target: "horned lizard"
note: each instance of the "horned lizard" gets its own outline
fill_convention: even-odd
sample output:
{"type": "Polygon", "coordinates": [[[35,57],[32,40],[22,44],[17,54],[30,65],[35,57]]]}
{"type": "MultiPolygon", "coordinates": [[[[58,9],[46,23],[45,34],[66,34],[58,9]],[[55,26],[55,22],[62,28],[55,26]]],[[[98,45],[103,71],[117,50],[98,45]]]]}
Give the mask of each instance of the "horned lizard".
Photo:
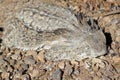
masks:
{"type": "Polygon", "coordinates": [[[85,23],[81,23],[78,16],[75,15],[70,9],[50,4],[40,3],[42,4],[36,5],[32,5],[26,6],[15,12],[15,15],[7,21],[4,25],[5,30],[2,38],[3,40],[3,45],[5,45],[7,47],[16,48],[24,50],[41,50],[45,49],[46,51],[45,55],[46,59],[51,60],[60,60],[64,59],[73,60],[80,60],[88,57],[90,58],[99,56],[105,54],[106,50],[106,42],[105,37],[102,31],[101,30],[97,30],[91,29],[90,24],[89,26],[87,22],[85,23]]]}

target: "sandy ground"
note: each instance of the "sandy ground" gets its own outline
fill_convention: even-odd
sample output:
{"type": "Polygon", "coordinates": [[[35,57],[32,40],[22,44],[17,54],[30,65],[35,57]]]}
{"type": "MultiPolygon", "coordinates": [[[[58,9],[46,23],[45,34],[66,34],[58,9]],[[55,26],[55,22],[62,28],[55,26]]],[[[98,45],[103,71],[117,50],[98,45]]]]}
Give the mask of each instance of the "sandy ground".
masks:
{"type": "Polygon", "coordinates": [[[46,2],[46,3],[59,5],[65,7],[69,7],[77,11],[84,13],[84,14],[89,16],[96,20],[97,24],[100,26],[104,33],[105,34],[107,43],[106,43],[108,51],[106,55],[91,59],[85,59],[81,61],[72,61],[64,60],[53,62],[55,61],[49,61],[44,58],[44,51],[37,52],[35,51],[24,51],[16,49],[7,48],[1,45],[0,48],[0,80],[120,80],[120,1],[118,0],[0,0],[0,32],[1,30],[0,35],[1,37],[4,30],[2,26],[6,19],[19,8],[22,6],[33,3],[37,3],[46,2]]]}

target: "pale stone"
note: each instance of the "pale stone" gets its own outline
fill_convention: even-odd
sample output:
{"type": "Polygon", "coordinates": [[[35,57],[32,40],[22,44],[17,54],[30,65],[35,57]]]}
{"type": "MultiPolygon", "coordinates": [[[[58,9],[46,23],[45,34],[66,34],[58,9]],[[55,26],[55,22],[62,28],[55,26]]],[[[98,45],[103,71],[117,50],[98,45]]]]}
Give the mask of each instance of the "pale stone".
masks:
{"type": "Polygon", "coordinates": [[[15,14],[15,15],[6,22],[4,26],[5,30],[4,32],[4,36],[2,37],[3,41],[3,44],[8,47],[11,47],[26,50],[37,50],[39,51],[44,49],[46,50],[45,57],[46,59],[55,61],[58,60],[68,59],[69,60],[80,60],[86,58],[91,58],[96,57],[102,55],[106,53],[106,42],[105,37],[102,31],[103,30],[98,30],[96,26],[89,26],[86,20],[84,21],[80,21],[80,16],[78,14],[77,16],[70,10],[69,9],[54,5],[44,4],[40,3],[42,4],[34,5],[30,4],[32,5],[25,6],[21,8],[15,14]],[[95,29],[92,27],[96,27],[95,29]],[[83,23],[81,24],[80,22],[81,22],[83,23]]]}
{"type": "Polygon", "coordinates": [[[117,25],[118,28],[116,30],[116,35],[119,36],[120,36],[120,27],[118,26],[117,25]]]}
{"type": "Polygon", "coordinates": [[[42,51],[43,52],[39,52],[37,56],[36,56],[39,61],[44,62],[45,62],[44,52],[42,51]]]}
{"type": "Polygon", "coordinates": [[[65,63],[62,61],[63,62],[59,62],[58,66],[60,69],[64,69],[65,67],[65,63]]]}
{"type": "Polygon", "coordinates": [[[34,65],[35,63],[35,61],[33,57],[32,56],[28,56],[24,58],[24,62],[27,64],[29,64],[34,65]]]}
{"type": "Polygon", "coordinates": [[[34,58],[35,57],[37,56],[37,52],[33,50],[28,50],[25,55],[26,56],[30,56],[31,54],[34,58]]]}
{"type": "Polygon", "coordinates": [[[74,65],[79,65],[77,61],[71,61],[71,64],[74,65]]]}
{"type": "Polygon", "coordinates": [[[117,36],[116,39],[117,42],[120,42],[120,36],[117,36]]]}

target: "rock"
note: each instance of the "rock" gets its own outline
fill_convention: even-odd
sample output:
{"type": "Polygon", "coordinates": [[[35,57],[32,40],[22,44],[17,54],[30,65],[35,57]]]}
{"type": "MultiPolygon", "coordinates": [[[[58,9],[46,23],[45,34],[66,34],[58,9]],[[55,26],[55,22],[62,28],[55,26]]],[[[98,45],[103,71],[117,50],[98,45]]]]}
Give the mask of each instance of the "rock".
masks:
{"type": "Polygon", "coordinates": [[[10,57],[15,60],[20,60],[21,58],[20,54],[14,54],[10,57]]]}
{"type": "Polygon", "coordinates": [[[21,76],[21,80],[31,80],[30,76],[27,74],[25,74],[21,76]]]}
{"type": "Polygon", "coordinates": [[[27,56],[24,58],[24,62],[27,64],[28,64],[32,65],[35,64],[35,61],[33,57],[31,56],[27,56]]]}
{"type": "Polygon", "coordinates": [[[21,65],[22,70],[27,70],[29,67],[27,64],[23,63],[21,65]]]}
{"type": "Polygon", "coordinates": [[[120,57],[119,56],[115,56],[113,57],[114,65],[115,69],[119,72],[117,73],[120,73],[120,57]]]}
{"type": "Polygon", "coordinates": [[[43,69],[48,70],[46,71],[51,71],[52,69],[52,65],[48,63],[46,63],[43,65],[43,69]]]}
{"type": "Polygon", "coordinates": [[[20,73],[16,73],[15,75],[14,73],[14,77],[13,80],[16,80],[21,78],[21,74],[20,73]]]}
{"type": "Polygon", "coordinates": [[[0,66],[1,66],[5,63],[6,63],[3,58],[4,57],[0,56],[0,66]]]}
{"type": "Polygon", "coordinates": [[[26,56],[33,55],[37,55],[37,52],[33,50],[29,50],[26,52],[26,56]]]}
{"type": "Polygon", "coordinates": [[[120,36],[120,29],[119,27],[116,31],[116,35],[119,36],[120,36]]]}
{"type": "Polygon", "coordinates": [[[117,42],[112,42],[111,45],[112,48],[115,53],[115,54],[119,53],[118,46],[119,48],[119,43],[117,42]]]}
{"type": "Polygon", "coordinates": [[[85,80],[93,80],[93,77],[89,77],[85,80]]]}
{"type": "Polygon", "coordinates": [[[5,0],[0,0],[0,4],[1,3],[5,0]]]}
{"type": "Polygon", "coordinates": [[[78,62],[76,61],[71,61],[72,66],[73,65],[77,65],[78,67],[78,62]]]}
{"type": "Polygon", "coordinates": [[[115,56],[116,54],[114,50],[112,49],[110,49],[109,52],[110,56],[115,56]]]}
{"type": "Polygon", "coordinates": [[[106,76],[113,76],[114,75],[111,71],[107,70],[102,73],[106,76]]]}
{"type": "Polygon", "coordinates": [[[37,57],[38,60],[42,62],[45,62],[44,52],[39,52],[36,57],[37,57]]]}
{"type": "Polygon", "coordinates": [[[35,77],[39,76],[40,72],[39,74],[39,69],[33,69],[31,75],[30,73],[31,77],[35,77]]]}
{"type": "Polygon", "coordinates": [[[102,75],[102,74],[99,70],[97,73],[98,78],[99,77],[103,76],[102,75]]]}
{"type": "Polygon", "coordinates": [[[77,75],[81,74],[79,73],[81,72],[77,69],[78,70],[74,70],[74,74],[77,75]]]}
{"type": "Polygon", "coordinates": [[[105,62],[106,63],[108,63],[102,60],[97,58],[93,58],[92,60],[92,64],[97,66],[101,68],[105,68],[106,66],[105,62]]]}
{"type": "Polygon", "coordinates": [[[23,62],[23,60],[18,60],[14,66],[14,68],[19,70],[21,67],[22,69],[21,65],[26,63],[23,62]]]}
{"type": "Polygon", "coordinates": [[[120,47],[118,51],[119,53],[118,55],[120,55],[120,49],[120,47]]]}
{"type": "Polygon", "coordinates": [[[117,36],[116,39],[117,42],[120,42],[120,36],[117,36]]]}
{"type": "Polygon", "coordinates": [[[69,75],[70,76],[71,75],[73,71],[73,67],[69,65],[67,66],[66,66],[64,71],[64,75],[69,75]]]}
{"type": "Polygon", "coordinates": [[[15,50],[16,55],[17,54],[20,54],[21,52],[21,50],[15,50]]]}
{"type": "Polygon", "coordinates": [[[111,80],[113,79],[103,75],[102,78],[102,80],[111,80]]]}
{"type": "MultiPolygon", "coordinates": [[[[91,58],[99,56],[105,54],[106,50],[106,42],[105,37],[102,31],[103,30],[99,30],[97,24],[91,19],[86,20],[86,18],[84,21],[80,20],[80,16],[83,16],[80,14],[74,14],[72,10],[58,6],[50,4],[41,3],[37,5],[33,4],[30,4],[20,8],[20,9],[16,11],[12,18],[8,19],[3,26],[5,26],[5,30],[2,37],[3,41],[2,43],[6,46],[8,47],[21,49],[26,50],[38,50],[38,51],[46,49],[45,58],[48,60],[53,60],[53,61],[66,59],[71,60],[80,60],[86,58],[91,58]],[[90,24],[87,23],[89,22],[90,24]]],[[[31,54],[33,53],[28,53],[31,54]]]]}
{"type": "Polygon", "coordinates": [[[93,79],[94,80],[98,80],[101,79],[97,76],[94,76],[93,79]]]}
{"type": "Polygon", "coordinates": [[[65,65],[64,61],[60,62],[59,62],[58,66],[60,69],[64,69],[65,65]]]}
{"type": "MultiPolygon", "coordinates": [[[[120,59],[119,55],[112,56],[112,57],[107,54],[94,59],[95,58],[91,57],[92,59],[85,64],[87,65],[84,65],[86,60],[88,60],[88,58],[83,60],[79,59],[75,60],[77,56],[84,54],[88,54],[86,53],[78,53],[78,55],[74,53],[75,47],[74,49],[75,46],[79,48],[79,46],[84,47],[75,51],[79,52],[82,50],[85,50],[86,46],[80,45],[85,42],[84,41],[88,44],[92,45],[95,45],[92,43],[90,44],[88,40],[89,40],[88,37],[91,36],[90,40],[94,39],[93,35],[91,34],[95,33],[94,37],[95,36],[100,37],[96,33],[102,30],[95,29],[97,30],[95,30],[92,25],[86,23],[82,22],[82,20],[80,20],[80,30],[77,32],[71,28],[69,28],[69,26],[74,28],[74,26],[77,27],[76,22],[73,21],[74,24],[71,23],[73,18],[73,20],[77,18],[77,22],[79,20],[79,16],[72,17],[69,13],[70,12],[74,15],[73,11],[69,9],[63,8],[68,12],[66,13],[65,13],[57,9],[56,11],[52,8],[49,8],[47,12],[52,9],[53,9],[53,13],[58,11],[58,15],[63,15],[60,13],[64,13],[62,14],[68,17],[64,18],[62,22],[60,20],[62,16],[58,16],[56,14],[52,15],[51,11],[48,15],[43,15],[41,16],[45,17],[50,18],[51,22],[49,25],[54,28],[53,19],[51,16],[55,17],[57,16],[56,20],[57,21],[61,22],[62,25],[67,24],[67,28],[60,31],[58,29],[47,32],[43,31],[44,33],[38,31],[33,28],[28,28],[32,26],[33,25],[27,26],[26,26],[25,22],[29,21],[28,17],[21,15],[21,17],[23,16],[28,20],[21,19],[17,18],[18,14],[22,14],[19,12],[25,11],[29,11],[28,14],[33,11],[34,15],[38,15],[34,21],[33,22],[37,21],[38,20],[35,25],[37,25],[37,23],[41,22],[38,18],[42,11],[40,10],[39,5],[41,5],[41,1],[55,2],[52,5],[57,3],[58,5],[67,6],[67,7],[76,9],[80,12],[83,12],[85,16],[89,19],[86,15],[94,17],[95,16],[96,17],[95,21],[102,27],[99,23],[104,21],[103,26],[103,31],[107,26],[109,34],[110,32],[114,35],[111,36],[113,40],[112,43],[114,42],[113,47],[111,43],[111,47],[112,51],[108,51],[112,54],[117,53],[114,50],[118,48],[120,53],[120,45],[117,38],[118,37],[120,36],[119,23],[117,25],[116,22],[111,25],[108,23],[115,16],[113,15],[118,15],[117,19],[120,16],[117,13],[109,15],[109,12],[113,12],[117,10],[119,8],[118,4],[110,3],[111,8],[106,5],[106,0],[1,0],[4,1],[0,6],[0,27],[2,27],[3,21],[6,26],[7,24],[8,26],[8,22],[12,22],[9,24],[16,26],[8,32],[9,36],[4,36],[9,38],[10,42],[12,38],[14,38],[15,39],[13,43],[18,45],[16,45],[8,48],[6,45],[0,43],[0,80],[55,80],[59,79],[64,80],[110,80],[120,80],[120,59]],[[70,43],[71,42],[66,42],[61,45],[63,45],[69,43],[75,45],[71,45],[71,48],[68,47],[70,46],[65,47],[65,50],[62,48],[62,52],[58,53],[60,48],[61,51],[61,46],[59,47],[59,43],[56,43],[55,47],[59,48],[57,49],[55,48],[56,53],[58,57],[54,56],[50,50],[54,48],[49,49],[50,47],[45,45],[51,44],[49,42],[36,50],[30,49],[24,51],[24,49],[18,48],[14,46],[18,46],[22,43],[20,41],[24,40],[23,36],[27,36],[24,33],[26,33],[31,36],[32,34],[27,32],[30,30],[35,31],[36,31],[36,35],[34,36],[38,36],[41,33],[44,38],[39,37],[37,38],[27,37],[31,39],[31,44],[33,43],[33,47],[34,45],[34,38],[36,41],[38,40],[35,44],[36,45],[38,46],[42,43],[38,42],[41,41],[47,43],[47,36],[51,42],[55,40],[58,41],[59,36],[68,40],[72,40],[74,41],[70,43]],[[94,9],[92,12],[88,10],[90,10],[91,4],[94,9]],[[75,54],[74,56],[69,55],[69,49],[71,50],[71,54],[75,54]],[[84,40],[82,41],[78,41],[80,36],[84,40]],[[109,18],[103,21],[101,17],[105,18],[109,17],[109,18]],[[46,58],[48,54],[51,54],[50,58],[46,58]],[[15,35],[19,33],[20,33],[22,34],[17,37],[15,35]],[[65,55],[65,58],[60,56],[65,54],[68,54],[68,55],[65,55]],[[108,13],[108,15],[104,17],[104,13],[108,13]],[[15,24],[14,20],[18,20],[18,25],[17,22],[15,24]],[[75,6],[77,5],[79,9],[75,8],[73,7],[75,6]],[[14,35],[15,36],[10,38],[9,35],[10,35],[14,35]],[[5,19],[10,19],[6,22],[4,22],[5,19]],[[83,5],[82,3],[81,5],[80,1],[84,1],[83,5]],[[16,33],[12,34],[12,33],[15,29],[16,33]],[[68,34],[63,31],[68,31],[69,29],[68,34]],[[87,41],[85,37],[83,36],[87,35],[87,41]],[[78,36],[77,37],[77,33],[82,35],[78,36]],[[78,40],[73,39],[71,39],[75,37],[78,40]],[[64,51],[68,48],[68,52],[64,51]],[[94,1],[97,4],[93,5],[94,1]],[[49,35],[45,36],[46,32],[49,35]],[[85,11],[83,11],[83,10],[82,11],[83,6],[85,11]],[[113,7],[117,9],[112,10],[113,7]],[[58,61],[51,61],[53,60],[60,60],[58,61]],[[113,67],[114,68],[110,68],[109,65],[113,67]],[[24,30],[23,35],[22,33],[22,30],[24,30]],[[87,70],[83,67],[86,66],[87,70]],[[103,6],[107,6],[107,11],[106,8],[106,7],[103,6]],[[67,60],[62,60],[64,59],[69,59],[67,60]],[[33,4],[36,2],[36,5],[33,4]],[[113,38],[114,36],[115,38],[114,40],[113,38]],[[86,24],[86,26],[83,25],[86,24]],[[70,20],[65,20],[68,19],[70,20]],[[85,29],[87,28],[88,30],[85,29]],[[60,34],[57,33],[59,32],[60,34]],[[17,42],[19,43],[14,43],[17,42]],[[77,43],[72,43],[75,42],[77,43]],[[80,60],[82,61],[77,61],[80,60]]],[[[90,50],[87,51],[91,54],[93,54],[94,53],[90,52],[91,48],[89,46],[90,50]]],[[[3,32],[7,29],[9,29],[5,26],[3,32]]],[[[44,18],[43,23],[48,20],[44,18]]],[[[29,16],[33,19],[34,19],[35,16],[29,16]]],[[[0,33],[0,38],[4,35],[0,33]]],[[[84,16],[83,17],[83,19],[87,19],[84,16]]],[[[50,22],[46,22],[46,24],[50,23],[50,22]]],[[[13,28],[10,25],[9,28],[13,28]]],[[[43,13],[44,11],[46,9],[43,9],[43,13]]],[[[25,41],[27,42],[29,43],[29,41],[25,41]]],[[[53,53],[55,53],[54,51],[53,49],[53,53]]],[[[95,54],[99,55],[98,53],[95,54]]],[[[25,46],[22,47],[25,48],[25,46]]],[[[120,0],[115,0],[118,1],[120,0]]],[[[46,27],[41,27],[44,28],[46,27]]],[[[87,55],[82,55],[85,56],[87,55]]],[[[91,56],[93,55],[88,55],[91,56]]]]}
{"type": "Polygon", "coordinates": [[[1,45],[0,48],[1,51],[4,51],[6,49],[5,46],[1,45]]]}
{"type": "Polygon", "coordinates": [[[4,71],[4,73],[3,71],[1,75],[2,79],[8,80],[8,78],[10,74],[10,73],[4,71]]]}
{"type": "Polygon", "coordinates": [[[107,2],[114,3],[116,1],[114,0],[106,0],[107,2]]]}
{"type": "Polygon", "coordinates": [[[55,71],[50,74],[50,78],[47,80],[61,80],[62,78],[62,71],[60,69],[56,69],[55,71]]]}
{"type": "Polygon", "coordinates": [[[84,67],[86,69],[89,71],[92,71],[92,63],[90,62],[85,62],[84,67]]]}

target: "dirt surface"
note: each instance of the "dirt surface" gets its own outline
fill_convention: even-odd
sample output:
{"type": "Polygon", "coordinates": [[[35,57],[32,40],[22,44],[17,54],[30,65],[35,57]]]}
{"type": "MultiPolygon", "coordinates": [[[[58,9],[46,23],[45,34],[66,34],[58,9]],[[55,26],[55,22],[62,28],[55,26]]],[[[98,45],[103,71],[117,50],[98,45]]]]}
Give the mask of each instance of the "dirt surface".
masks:
{"type": "Polygon", "coordinates": [[[81,12],[84,14],[93,18],[103,31],[106,37],[106,41],[107,51],[106,55],[95,58],[89,59],[85,59],[81,61],[67,61],[69,60],[54,61],[46,60],[44,56],[44,51],[24,51],[17,49],[12,49],[1,45],[0,48],[0,80],[120,80],[120,1],[118,0],[18,0],[0,0],[0,32],[1,30],[0,35],[1,37],[4,30],[4,28],[2,28],[2,24],[19,8],[28,4],[46,2],[46,3],[59,5],[64,7],[68,7],[73,9],[76,11],[81,12]]]}

